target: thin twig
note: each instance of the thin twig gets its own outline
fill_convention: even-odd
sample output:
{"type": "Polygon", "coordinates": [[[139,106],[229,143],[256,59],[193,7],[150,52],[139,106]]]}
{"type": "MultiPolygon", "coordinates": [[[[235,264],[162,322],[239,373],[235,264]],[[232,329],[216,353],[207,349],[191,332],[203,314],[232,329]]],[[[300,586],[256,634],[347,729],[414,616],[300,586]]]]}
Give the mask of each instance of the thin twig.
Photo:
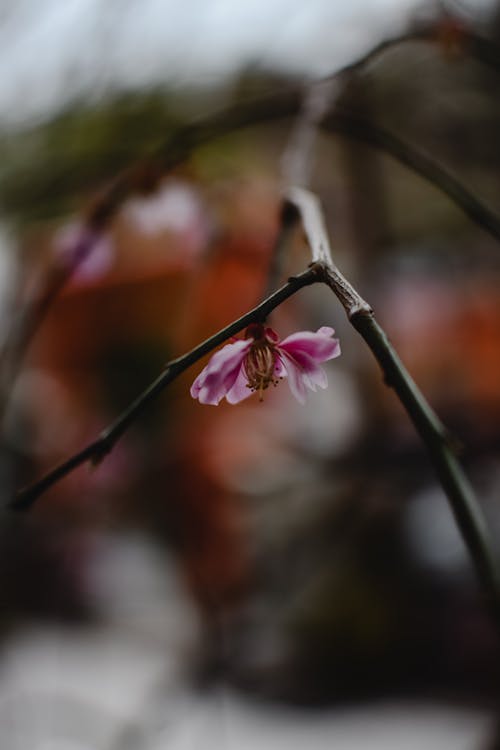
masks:
{"type": "MultiPolygon", "coordinates": [[[[167,136],[164,142],[152,150],[148,160],[123,170],[98,196],[88,217],[89,227],[103,229],[128,197],[143,184],[144,173],[154,175],[154,180],[159,181],[161,176],[185,161],[195,149],[216,139],[238,130],[290,117],[297,114],[303,107],[304,91],[302,86],[291,84],[266,94],[217,111],[201,118],[167,136]]],[[[315,83],[319,89],[336,81],[346,82],[351,76],[360,72],[392,48],[413,42],[437,43],[439,39],[439,22],[434,21],[378,43],[366,53],[315,83]]],[[[463,31],[464,53],[469,53],[488,65],[500,69],[500,52],[497,45],[466,28],[463,31]]],[[[448,174],[436,163],[433,169],[419,170],[417,157],[415,166],[411,157],[412,147],[405,143],[405,153],[400,160],[421,174],[457,203],[454,189],[449,190],[448,174]]],[[[376,138],[371,141],[355,132],[353,137],[362,139],[374,146],[384,148],[382,141],[376,138]]],[[[469,214],[473,220],[481,225],[485,215],[493,215],[485,209],[476,215],[469,214]]],[[[344,127],[341,126],[339,114],[338,129],[348,135],[347,120],[343,117],[344,127]]],[[[327,114],[325,122],[329,128],[329,118],[327,114]]],[[[337,129],[337,125],[332,124],[332,129],[337,129]]],[[[350,120],[355,130],[354,120],[350,120]]]]}
{"type": "MultiPolygon", "coordinates": [[[[152,152],[149,159],[125,169],[119,174],[100,192],[87,214],[85,221],[90,230],[104,231],[127,198],[147,182],[151,186],[158,182],[161,176],[185,161],[195,148],[239,129],[289,117],[303,110],[304,93],[301,87],[290,85],[272,93],[219,111],[196,121],[167,137],[164,143],[152,152]]],[[[335,107],[321,119],[317,111],[311,112],[314,122],[330,132],[335,131],[387,152],[428,181],[449,197],[469,218],[488,232],[496,239],[500,241],[500,219],[439,164],[395,136],[371,123],[339,111],[335,107]]],[[[389,50],[411,42],[438,42],[439,23],[432,22],[381,42],[357,59],[313,84],[313,93],[346,81],[364,69],[389,50]]],[[[464,28],[462,34],[464,53],[468,53],[495,69],[500,69],[500,52],[496,44],[464,28]]],[[[17,352],[24,351],[40,321],[35,317],[38,310],[36,304],[27,317],[29,323],[23,327],[23,342],[14,344],[11,348],[17,352]]],[[[40,308],[40,319],[72,274],[68,273],[48,288],[40,308]]],[[[340,85],[336,91],[336,100],[341,89],[340,85]]],[[[295,176],[291,183],[298,184],[295,176]]],[[[305,171],[298,166],[296,171],[305,171]]]]}
{"type": "MultiPolygon", "coordinates": [[[[475,223],[500,242],[500,219],[478,199],[458,180],[432,159],[387,131],[367,121],[339,111],[333,111],[324,118],[321,127],[331,132],[335,131],[384,151],[440,190],[475,223]]],[[[297,103],[292,92],[286,92],[283,96],[260,102],[256,109],[251,106],[237,111],[225,118],[217,117],[178,135],[177,141],[171,142],[173,149],[164,166],[172,167],[187,156],[191,148],[226,132],[264,119],[288,115],[297,103]]],[[[4,385],[11,384],[24,351],[49,307],[71,275],[66,273],[48,286],[45,295],[38,300],[23,317],[23,324],[9,339],[9,348],[4,353],[5,366],[4,385]]],[[[129,170],[122,177],[118,177],[108,191],[104,191],[90,215],[89,226],[105,227],[131,190],[134,183],[129,170]]],[[[286,222],[281,224],[281,233],[276,242],[267,290],[274,289],[281,273],[282,245],[287,242],[290,227],[286,222]]],[[[0,413],[4,410],[0,403],[0,413]]]]}
{"type": "MultiPolygon", "coordinates": [[[[414,42],[443,43],[443,33],[446,29],[440,22],[439,18],[434,21],[422,25],[396,36],[383,40],[366,53],[337,71],[333,76],[346,76],[364,69],[377,59],[387,52],[399,46],[414,42]]],[[[474,58],[486,66],[498,72],[500,71],[500,46],[495,42],[478,34],[457,19],[456,34],[458,54],[474,58]]],[[[448,22],[451,31],[454,19],[450,16],[446,19],[441,19],[444,23],[448,22]]]]}
{"type": "Polygon", "coordinates": [[[352,324],[368,345],[382,369],[386,383],[394,389],[428,450],[440,481],[446,493],[459,528],[486,596],[489,608],[496,622],[500,627],[500,581],[486,526],[472,489],[454,454],[449,434],[427,402],[397,356],[385,333],[376,321],[372,310],[340,272],[334,264],[319,202],[314,195],[303,189],[294,189],[289,191],[287,200],[296,206],[303,220],[304,229],[312,252],[313,264],[308,270],[297,276],[255,308],[183,356],[168,363],[164,371],[99,438],[50,472],[37,482],[20,492],[10,507],[16,510],[26,510],[49,488],[80,465],[88,461],[96,463],[103,459],[133,422],[164,389],[171,382],[201,357],[252,322],[263,319],[276,307],[304,286],[321,281],[328,285],[340,300],[352,324]]]}
{"type": "Polygon", "coordinates": [[[385,333],[372,314],[360,313],[351,317],[351,323],[368,345],[381,367],[386,384],[393,388],[407,412],[429,453],[441,485],[446,494],[458,527],[472,560],[479,581],[485,594],[488,606],[498,626],[500,627],[500,580],[497,562],[492,553],[492,543],[483,514],[472,487],[455,455],[454,448],[456,442],[427,402],[395,352],[385,333]]]}
{"type": "Polygon", "coordinates": [[[99,437],[67,460],[56,467],[35,483],[21,490],[10,504],[10,508],[20,511],[28,510],[43,493],[82,464],[89,462],[97,464],[109,453],[120,438],[137,418],[163,391],[166,387],[189,367],[230,337],[236,334],[253,322],[264,320],[271,311],[302,288],[319,281],[317,266],[312,266],[305,271],[289,279],[287,283],[254,308],[182,356],[169,362],[163,371],[108,428],[103,431],[99,437]]]}
{"type": "Polygon", "coordinates": [[[90,245],[88,250],[79,257],[72,267],[58,265],[47,272],[36,286],[36,289],[18,314],[13,316],[13,320],[5,342],[0,353],[0,420],[2,419],[12,386],[20,369],[24,355],[39,327],[44,320],[53,303],[74,273],[88,256],[92,249],[90,245]]]}
{"type": "MultiPolygon", "coordinates": [[[[291,87],[266,97],[219,112],[195,123],[170,137],[152,156],[151,163],[156,164],[163,170],[169,170],[184,160],[194,148],[240,128],[289,116],[298,111],[301,100],[301,92],[291,87]]],[[[360,121],[344,113],[335,112],[326,116],[323,127],[341,132],[345,135],[356,138],[388,152],[440,189],[474,221],[492,234],[496,239],[500,239],[500,220],[440,166],[394,136],[369,123],[360,121]]],[[[112,447],[115,436],[119,436],[146,404],[182,371],[225,338],[245,326],[263,306],[259,306],[234,324],[210,339],[181,359],[185,366],[181,367],[177,359],[169,367],[114,425],[112,429],[104,432],[96,441],[34,485],[21,492],[12,505],[17,508],[28,507],[42,492],[79,465],[91,459],[98,460],[112,447]]],[[[129,169],[116,177],[110,187],[102,192],[89,217],[90,226],[103,228],[136,186],[135,171],[129,169]]],[[[338,71],[334,76],[344,76],[360,69],[389,48],[408,41],[429,40],[434,34],[430,26],[383,42],[356,61],[338,71]]],[[[344,305],[353,305],[349,316],[356,317],[356,312],[368,312],[369,307],[341,275],[330,260],[329,265],[330,282],[334,278],[338,295],[342,291],[344,305]],[[361,305],[358,311],[355,304],[361,305]]],[[[268,311],[280,304],[272,294],[268,311]]],[[[305,284],[296,285],[284,299],[305,284]]],[[[282,290],[290,290],[287,284],[282,290]]]]}
{"type": "MultiPolygon", "coordinates": [[[[336,132],[388,153],[401,163],[433,185],[446,196],[478,226],[500,241],[500,218],[440,164],[429,156],[385,129],[336,107],[325,115],[318,126],[328,132],[336,132]]],[[[186,158],[191,150],[238,129],[290,116],[298,110],[299,100],[294,90],[279,93],[279,95],[240,105],[194,124],[161,148],[168,154],[164,164],[165,169],[171,169],[186,158]],[[168,155],[170,146],[172,150],[168,155]]]]}
{"type": "Polygon", "coordinates": [[[332,260],[332,255],[319,201],[314,195],[303,189],[289,190],[288,197],[297,207],[302,216],[304,229],[314,260],[322,269],[323,280],[332,290],[341,302],[352,325],[360,334],[374,355],[382,370],[386,384],[393,388],[408,414],[430,455],[440,482],[447,496],[458,527],[471,556],[480,583],[486,596],[490,612],[500,628],[500,579],[496,561],[491,551],[492,547],[485,521],[473,490],[454,453],[453,447],[454,441],[418,388],[391,345],[385,332],[375,319],[372,309],[342,275],[332,260]]]}
{"type": "Polygon", "coordinates": [[[342,304],[349,319],[360,312],[371,313],[371,307],[358,293],[340,272],[333,260],[327,232],[319,199],[312,192],[301,188],[296,187],[288,189],[287,196],[288,201],[295,205],[300,214],[303,226],[311,252],[312,262],[320,264],[324,268],[328,268],[329,278],[334,284],[337,295],[342,304]]]}
{"type": "Polygon", "coordinates": [[[459,55],[472,57],[484,65],[500,73],[500,48],[497,42],[475,33],[468,25],[459,19],[447,14],[444,18],[438,18],[428,23],[423,23],[408,31],[384,40],[377,44],[366,53],[337,71],[333,76],[339,76],[349,75],[367,67],[373,62],[387,52],[399,46],[415,42],[424,42],[443,45],[446,54],[446,28],[456,37],[457,51],[454,59],[459,55]]]}
{"type": "MultiPolygon", "coordinates": [[[[352,62],[348,63],[333,74],[333,76],[347,77],[369,66],[370,64],[390,50],[408,43],[419,42],[434,42],[437,38],[435,22],[428,24],[423,24],[400,34],[383,40],[352,62]]],[[[326,77],[331,79],[332,75],[326,77]]]]}
{"type": "Polygon", "coordinates": [[[343,90],[339,78],[336,76],[326,80],[313,81],[310,85],[304,96],[303,102],[282,155],[281,164],[284,183],[308,187],[313,165],[314,148],[319,125],[328,111],[333,108],[340,94],[343,90]]]}
{"type": "Polygon", "coordinates": [[[472,57],[476,58],[480,62],[498,72],[500,72],[500,47],[496,42],[467,30],[464,34],[464,51],[472,57]]]}
{"type": "MultiPolygon", "coordinates": [[[[324,82],[313,82],[299,112],[283,152],[281,163],[283,184],[288,185],[293,184],[308,188],[314,157],[314,149],[320,123],[338,92],[337,79],[324,82]]],[[[301,217],[294,203],[285,199],[281,204],[279,229],[271,251],[267,283],[267,294],[271,293],[279,285],[282,275],[286,251],[301,217]]]]}
{"type": "Polygon", "coordinates": [[[491,211],[477,198],[456,178],[430,157],[386,130],[368,121],[346,112],[334,111],[326,116],[322,124],[326,130],[338,132],[348,137],[362,142],[385,152],[438,188],[474,222],[500,242],[500,218],[491,211]]]}
{"type": "Polygon", "coordinates": [[[300,221],[300,215],[294,205],[288,201],[284,201],[281,206],[278,231],[270,255],[270,261],[267,280],[265,296],[270,295],[278,286],[282,277],[285,257],[285,252],[300,221]]]}

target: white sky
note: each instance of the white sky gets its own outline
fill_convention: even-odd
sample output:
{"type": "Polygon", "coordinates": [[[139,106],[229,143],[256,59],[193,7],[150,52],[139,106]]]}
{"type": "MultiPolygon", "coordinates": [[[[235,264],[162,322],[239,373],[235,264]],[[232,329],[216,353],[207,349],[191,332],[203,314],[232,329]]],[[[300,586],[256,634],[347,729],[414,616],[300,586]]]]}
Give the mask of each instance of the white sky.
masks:
{"type": "MultiPolygon", "coordinates": [[[[379,39],[402,28],[409,19],[432,5],[428,0],[0,0],[0,47],[2,54],[0,73],[0,123],[14,123],[46,116],[69,95],[100,93],[113,86],[141,86],[164,82],[176,85],[213,80],[247,62],[256,61],[315,74],[324,74],[347,62],[379,39]]],[[[494,3],[489,0],[456,0],[455,5],[474,18],[482,16],[494,3]]]]}

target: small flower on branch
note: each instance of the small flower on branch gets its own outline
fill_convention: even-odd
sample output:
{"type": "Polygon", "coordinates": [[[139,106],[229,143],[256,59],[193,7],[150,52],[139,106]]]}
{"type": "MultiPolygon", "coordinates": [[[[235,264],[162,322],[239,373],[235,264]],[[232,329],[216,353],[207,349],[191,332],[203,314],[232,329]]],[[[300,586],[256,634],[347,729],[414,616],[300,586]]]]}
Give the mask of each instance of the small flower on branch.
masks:
{"type": "Polygon", "coordinates": [[[193,383],[191,389],[191,396],[204,404],[217,405],[225,397],[230,404],[236,404],[258,391],[261,402],[265,390],[271,385],[275,386],[287,376],[291,392],[299,402],[305,403],[306,388],[315,391],[317,386],[327,388],[327,376],[320,364],[341,355],[339,341],[333,337],[334,329],[322,326],[317,332],[303,331],[295,333],[280,341],[278,335],[272,328],[253,323],[246,330],[244,339],[236,339],[215,353],[193,383]]]}

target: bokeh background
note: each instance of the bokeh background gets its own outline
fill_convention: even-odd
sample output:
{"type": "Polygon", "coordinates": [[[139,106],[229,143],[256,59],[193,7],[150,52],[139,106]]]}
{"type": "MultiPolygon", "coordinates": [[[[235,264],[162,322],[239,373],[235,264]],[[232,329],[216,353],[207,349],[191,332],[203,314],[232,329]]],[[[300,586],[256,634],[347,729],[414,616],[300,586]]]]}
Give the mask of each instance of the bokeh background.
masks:
{"type": "MultiPolygon", "coordinates": [[[[497,717],[499,648],[465,550],[423,447],[368,351],[327,288],[306,288],[273,313],[271,323],[281,334],[333,324],[341,341],[343,356],[327,365],[329,387],[297,405],[284,383],[259,400],[211,408],[192,401],[188,389],[204,361],[173,383],[98,467],[82,467],[52,488],[26,516],[5,512],[1,518],[0,741],[2,748],[72,750],[86,748],[327,748],[494,748],[497,717]]],[[[469,30],[487,39],[494,56],[500,48],[500,11],[494,3],[340,2],[158,2],[4,2],[0,9],[0,36],[4,62],[0,77],[0,338],[2,345],[2,491],[5,505],[17,490],[90,441],[136,397],[171,358],[180,355],[261,301],[266,285],[295,115],[274,119],[210,139],[169,172],[155,172],[154,149],[198,118],[287,90],[306,93],[311,81],[348,64],[382,40],[426,24],[436,35],[393,47],[345,81],[339,106],[392,132],[436,160],[495,212],[499,188],[500,69],[471,56],[465,40],[469,30]],[[63,287],[54,286],[75,232],[96,196],[123,170],[146,159],[149,170],[113,217],[101,239],[63,287]],[[36,309],[29,337],[21,338],[27,310],[36,309]]],[[[310,185],[324,203],[336,261],[375,310],[412,375],[462,446],[461,457],[481,501],[496,547],[500,536],[500,315],[498,242],[427,182],[385,154],[342,135],[319,131],[312,154],[310,185]]],[[[290,247],[282,277],[303,269],[310,260],[299,233],[290,247]]]]}

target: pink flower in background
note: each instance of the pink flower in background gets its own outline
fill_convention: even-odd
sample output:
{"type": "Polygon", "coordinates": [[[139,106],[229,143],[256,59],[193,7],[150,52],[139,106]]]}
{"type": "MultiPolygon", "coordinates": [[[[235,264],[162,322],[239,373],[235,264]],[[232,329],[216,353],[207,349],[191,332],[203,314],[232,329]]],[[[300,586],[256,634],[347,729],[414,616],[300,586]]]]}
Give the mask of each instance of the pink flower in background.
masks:
{"type": "Polygon", "coordinates": [[[204,404],[218,405],[223,397],[231,404],[236,404],[257,391],[262,401],[264,392],[271,384],[275,386],[282,378],[287,377],[290,389],[299,402],[305,403],[306,388],[315,391],[317,386],[327,388],[327,376],[320,364],[341,355],[339,341],[333,338],[334,330],[329,327],[322,327],[316,332],[305,331],[294,333],[281,341],[274,329],[258,324],[252,324],[246,330],[245,339],[237,339],[216,352],[192,384],[191,396],[204,404]]]}
{"type": "Polygon", "coordinates": [[[128,203],[127,212],[136,228],[143,234],[153,236],[168,232],[172,233],[178,241],[172,246],[180,252],[186,261],[194,261],[206,247],[213,230],[212,223],[207,208],[203,202],[201,192],[194,184],[178,179],[168,179],[155,193],[142,197],[136,197],[128,203]]]}
{"type": "Polygon", "coordinates": [[[54,250],[57,260],[76,278],[83,280],[97,279],[105,275],[110,269],[114,262],[114,250],[112,242],[109,236],[98,231],[79,221],[74,221],[62,227],[56,234],[54,238],[54,250]]]}

